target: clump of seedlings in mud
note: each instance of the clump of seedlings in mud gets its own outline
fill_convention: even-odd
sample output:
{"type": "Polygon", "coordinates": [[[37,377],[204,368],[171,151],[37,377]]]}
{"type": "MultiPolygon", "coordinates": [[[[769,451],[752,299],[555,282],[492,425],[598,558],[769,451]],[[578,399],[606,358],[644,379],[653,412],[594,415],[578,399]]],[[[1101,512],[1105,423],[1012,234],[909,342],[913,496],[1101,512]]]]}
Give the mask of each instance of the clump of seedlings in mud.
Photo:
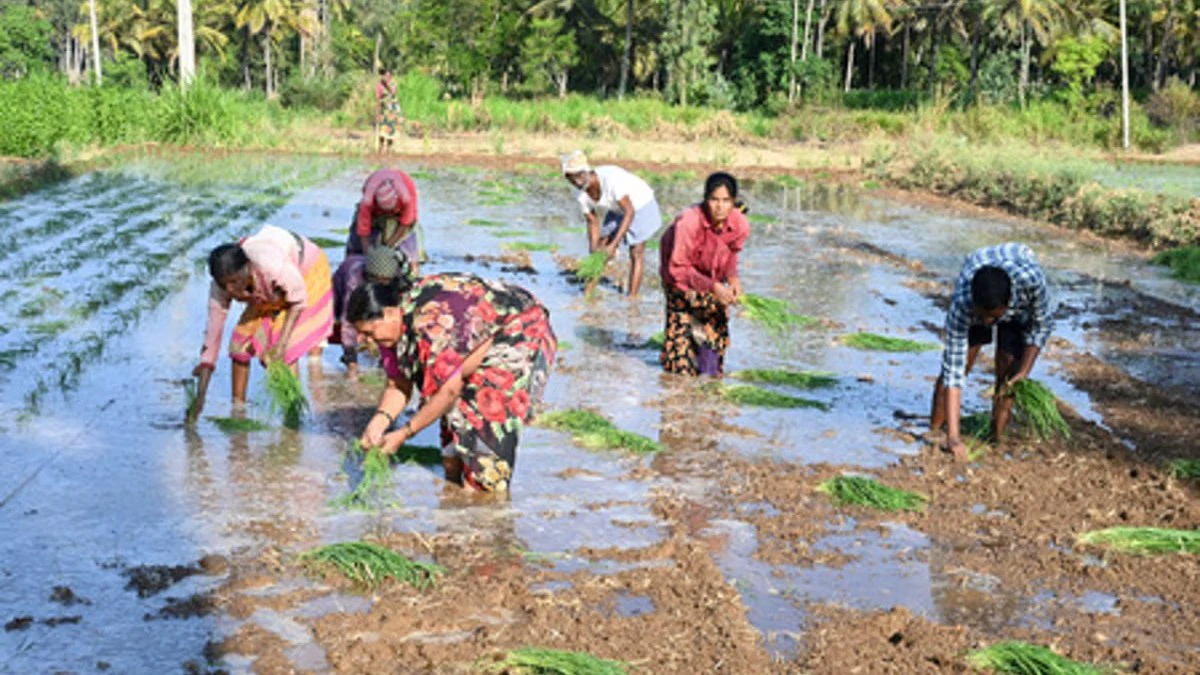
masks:
{"type": "Polygon", "coordinates": [[[864,332],[860,332],[842,336],[839,340],[842,345],[861,350],[891,352],[920,352],[940,349],[940,345],[934,343],[886,336],[864,332]]]}
{"type": "MultiPolygon", "coordinates": [[[[273,428],[269,424],[252,418],[240,417],[223,417],[211,416],[206,418],[212,423],[221,431],[227,434],[234,434],[264,431],[273,428]]],[[[191,403],[189,403],[189,411],[191,408],[191,403]]]]}
{"type": "Polygon", "coordinates": [[[1189,554],[1200,554],[1200,530],[1186,530],[1145,527],[1115,527],[1101,530],[1089,531],[1079,536],[1079,541],[1085,544],[1100,546],[1120,552],[1149,555],[1156,555],[1176,553],[1189,554]]]}
{"type": "Polygon", "coordinates": [[[830,496],[837,506],[863,506],[884,511],[919,511],[924,509],[927,499],[924,495],[888,486],[869,478],[858,476],[839,476],[819,484],[817,490],[830,496]]]}
{"type": "Polygon", "coordinates": [[[781,333],[792,327],[802,328],[815,324],[818,320],[813,317],[794,313],[786,301],[766,297],[750,293],[746,293],[741,297],[740,302],[745,317],[749,319],[762,324],[770,331],[774,333],[781,333]]]}
{"type": "Polygon", "coordinates": [[[490,667],[492,672],[506,672],[515,675],[628,675],[624,664],[618,661],[601,659],[586,653],[560,650],[527,647],[510,651],[505,656],[504,660],[490,667]]]}
{"type": "Polygon", "coordinates": [[[542,426],[571,433],[574,441],[588,449],[622,449],[637,453],[650,453],[660,451],[662,446],[658,443],[638,434],[620,429],[604,417],[591,411],[579,409],[569,409],[546,414],[538,417],[538,423],[542,426]]]}
{"type": "Polygon", "coordinates": [[[1152,263],[1168,266],[1171,270],[1172,276],[1178,279],[1195,283],[1200,283],[1200,247],[1182,247],[1161,252],[1154,256],[1152,263]]]}
{"type": "Polygon", "coordinates": [[[371,510],[391,484],[392,478],[389,460],[379,449],[371,448],[365,451],[359,441],[355,439],[348,453],[350,460],[360,462],[361,476],[358,482],[349,493],[332,501],[331,507],[353,510],[371,510]]]}
{"type": "Polygon", "coordinates": [[[326,566],[334,567],[349,580],[359,586],[371,589],[375,588],[389,578],[422,590],[429,588],[446,572],[444,567],[431,563],[415,561],[378,544],[360,541],[337,543],[319,547],[300,554],[299,561],[311,569],[319,569],[326,566]]]}
{"type": "Polygon", "coordinates": [[[287,364],[279,360],[271,362],[267,367],[266,380],[266,387],[272,411],[282,413],[285,426],[292,428],[298,428],[302,418],[309,408],[309,404],[300,381],[298,377],[287,364]]]}
{"type": "Polygon", "coordinates": [[[1186,479],[1200,478],[1200,459],[1175,459],[1168,463],[1168,472],[1172,477],[1186,479]]]}
{"type": "Polygon", "coordinates": [[[1046,439],[1059,435],[1070,438],[1070,428],[1058,410],[1057,399],[1051,390],[1040,382],[1028,378],[1014,383],[1011,388],[1015,406],[1029,421],[1035,433],[1039,438],[1046,439]]]}
{"type": "Polygon", "coordinates": [[[977,669],[985,669],[1008,675],[1104,675],[1106,671],[1088,664],[1070,660],[1057,654],[1048,648],[1018,641],[1006,641],[972,653],[967,658],[968,664],[977,669]]]}
{"type": "Polygon", "coordinates": [[[798,389],[811,389],[832,386],[838,382],[833,373],[813,371],[798,371],[786,369],[748,369],[731,373],[728,376],[741,381],[789,386],[798,389]]]}
{"type": "Polygon", "coordinates": [[[603,251],[597,251],[580,260],[575,271],[575,276],[581,281],[588,283],[599,280],[603,274],[608,262],[608,255],[603,251]]]}
{"type": "Polygon", "coordinates": [[[730,385],[719,382],[709,382],[701,386],[702,391],[719,395],[723,400],[738,405],[786,409],[805,408],[828,410],[830,406],[824,402],[787,395],[757,386],[740,384],[730,385]]]}
{"type": "Polygon", "coordinates": [[[319,236],[308,237],[315,245],[322,249],[339,248],[345,245],[345,241],[319,236]]]}

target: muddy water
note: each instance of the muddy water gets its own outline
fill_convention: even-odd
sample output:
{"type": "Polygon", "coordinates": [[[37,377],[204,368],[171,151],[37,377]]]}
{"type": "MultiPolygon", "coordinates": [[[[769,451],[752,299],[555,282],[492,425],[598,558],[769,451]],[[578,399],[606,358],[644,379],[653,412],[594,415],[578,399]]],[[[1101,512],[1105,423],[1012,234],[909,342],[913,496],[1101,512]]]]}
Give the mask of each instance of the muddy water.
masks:
{"type": "MultiPolygon", "coordinates": [[[[555,244],[567,255],[586,249],[565,181],[543,175],[504,175],[472,169],[417,171],[429,269],[470,271],[527,284],[551,309],[564,354],[546,395],[549,406],[598,408],[622,427],[665,441],[668,453],[656,459],[585,452],[559,434],[533,428],[523,442],[512,499],[500,504],[465,503],[445,488],[438,471],[411,465],[397,469],[393,507],[371,514],[333,512],[326,503],[347,489],[340,452],[369,415],[377,390],[342,379],[336,349],[301,365],[314,408],[302,430],[226,435],[206,420],[191,432],[181,426],[185,379],[199,350],[207,282],[200,263],[210,246],[250,233],[263,219],[314,237],[343,238],[367,166],[313,158],[239,157],[227,159],[136,159],[0,206],[0,297],[0,500],[0,619],[14,624],[0,636],[4,672],[89,671],[106,665],[116,672],[159,672],[202,661],[206,642],[232,632],[242,620],[203,607],[181,619],[164,609],[205,594],[222,576],[190,573],[158,590],[130,585],[131,574],[148,566],[190,566],[206,554],[242,557],[275,542],[288,550],[385,531],[452,534],[478,545],[522,552],[564,570],[608,574],[640,564],[580,555],[579,549],[644,549],[668,534],[651,505],[655,495],[670,492],[704,502],[718,486],[717,469],[688,459],[699,448],[798,462],[881,466],[920,449],[906,433],[919,431],[939,352],[896,355],[853,351],[836,343],[836,335],[858,329],[935,342],[943,314],[938,301],[967,251],[1016,238],[1033,243],[1060,289],[1061,339],[1037,372],[1085,417],[1095,418],[1086,398],[1057,375],[1056,358],[1073,350],[1089,350],[1136,373],[1183,387],[1195,386],[1197,333],[1190,328],[1199,296],[1134,259],[1111,256],[1100,246],[1014,222],[971,218],[894,203],[846,187],[754,185],[748,191],[756,221],[742,270],[747,290],[789,300],[797,311],[826,319],[825,326],[776,337],[735,316],[729,369],[791,366],[837,373],[838,385],[806,394],[829,405],[829,411],[738,409],[700,397],[690,387],[660,375],[654,352],[639,346],[662,325],[661,295],[654,281],[639,300],[626,302],[606,287],[590,302],[557,271],[552,253],[532,252],[533,274],[473,258],[515,241],[555,244]],[[56,586],[66,586],[87,603],[64,604],[56,586]]],[[[904,606],[933,619],[969,623],[996,621],[998,604],[961,590],[988,586],[941,562],[944,553],[918,532],[897,526],[884,536],[834,528],[818,546],[853,556],[847,565],[795,568],[758,561],[753,527],[730,518],[704,526],[726,544],[713,554],[774,653],[789,654],[803,630],[805,601],[834,601],[858,607],[904,606]]],[[[306,588],[323,597],[293,609],[254,612],[248,619],[284,640],[293,664],[317,671],[329,667],[306,622],[328,612],[365,612],[371,599],[345,596],[288,573],[254,593],[279,594],[306,588]]],[[[1032,623],[1068,600],[1032,597],[1002,602],[1005,623],[1032,623]]],[[[666,213],[693,201],[696,185],[668,183],[657,186],[666,213]]],[[[206,415],[229,415],[227,367],[218,370],[206,415]]],[[[660,610],[635,597],[618,599],[618,611],[634,614],[660,610]]],[[[967,405],[984,410],[985,378],[971,382],[967,405]]],[[[224,664],[238,671],[251,662],[230,655],[224,664]]],[[[270,420],[260,401],[249,414],[270,420]]],[[[435,443],[432,429],[416,441],[435,443]]]]}

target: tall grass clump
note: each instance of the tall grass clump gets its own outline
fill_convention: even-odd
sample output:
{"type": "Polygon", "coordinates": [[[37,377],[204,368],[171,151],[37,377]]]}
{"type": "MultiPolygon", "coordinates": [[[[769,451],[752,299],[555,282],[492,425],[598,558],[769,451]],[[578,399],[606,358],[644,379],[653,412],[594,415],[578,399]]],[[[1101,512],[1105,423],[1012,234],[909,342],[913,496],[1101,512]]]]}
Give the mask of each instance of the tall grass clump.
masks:
{"type": "Polygon", "coordinates": [[[1024,379],[1012,384],[1012,391],[1015,407],[1025,415],[1039,438],[1046,439],[1059,435],[1070,438],[1070,428],[1058,410],[1057,399],[1050,389],[1036,380],[1024,379]]]}
{"type": "Polygon", "coordinates": [[[1168,463],[1168,471],[1171,477],[1188,479],[1193,478],[1200,478],[1200,459],[1175,459],[1168,463]]]}
{"type": "Polygon", "coordinates": [[[257,115],[251,114],[248,105],[233,91],[225,90],[203,78],[197,78],[188,89],[167,85],[159,96],[156,107],[157,119],[156,138],[161,141],[178,144],[227,144],[233,141],[257,115]]]}
{"type": "Polygon", "coordinates": [[[791,327],[805,327],[816,323],[817,319],[792,312],[788,303],[782,300],[746,293],[741,297],[740,302],[745,316],[750,319],[766,326],[771,332],[780,333],[791,327]]]}
{"type": "Polygon", "coordinates": [[[887,486],[873,479],[856,476],[839,476],[819,484],[817,490],[830,496],[837,506],[863,506],[884,511],[919,511],[924,509],[927,499],[924,495],[887,486]]]}
{"type": "Polygon", "coordinates": [[[1177,248],[1161,252],[1155,255],[1151,262],[1169,267],[1174,278],[1193,283],[1200,283],[1200,247],[1192,246],[1177,248]]]}
{"type": "Polygon", "coordinates": [[[843,345],[860,350],[891,352],[919,352],[937,350],[941,348],[939,344],[901,338],[897,338],[862,332],[842,336],[839,340],[843,345]]]}
{"type": "Polygon", "coordinates": [[[623,662],[606,660],[584,653],[550,649],[528,647],[509,651],[503,660],[491,667],[492,672],[504,671],[518,675],[628,675],[623,662]]]}
{"type": "Polygon", "coordinates": [[[641,454],[656,452],[663,448],[660,444],[650,439],[635,433],[619,429],[603,416],[587,410],[577,409],[569,409],[545,414],[538,417],[538,422],[541,426],[571,433],[574,441],[588,449],[622,449],[641,454]]]}
{"type": "Polygon", "coordinates": [[[829,410],[828,404],[818,401],[786,395],[767,389],[751,385],[728,385],[718,382],[711,382],[701,386],[702,390],[719,395],[724,400],[737,405],[785,409],[808,408],[823,410],[829,410]]]}
{"type": "Polygon", "coordinates": [[[789,386],[798,389],[811,389],[832,386],[837,383],[837,378],[832,373],[811,371],[809,372],[784,369],[749,369],[730,373],[730,377],[744,381],[751,382],[789,386]]]}
{"type": "Polygon", "coordinates": [[[446,571],[444,567],[435,564],[415,561],[377,544],[359,541],[332,544],[315,548],[300,554],[299,561],[312,568],[331,565],[356,585],[372,589],[378,586],[388,578],[424,590],[432,586],[446,571]]]}
{"type": "Polygon", "coordinates": [[[1078,537],[1079,541],[1085,544],[1095,545],[1126,553],[1153,555],[1174,553],[1193,554],[1200,554],[1200,530],[1183,530],[1146,527],[1116,527],[1086,532],[1078,537]]]}
{"type": "Polygon", "coordinates": [[[300,381],[298,377],[287,364],[279,360],[268,363],[266,377],[266,387],[272,411],[278,413],[282,413],[285,426],[292,428],[298,428],[303,415],[309,410],[309,404],[300,381]]]}

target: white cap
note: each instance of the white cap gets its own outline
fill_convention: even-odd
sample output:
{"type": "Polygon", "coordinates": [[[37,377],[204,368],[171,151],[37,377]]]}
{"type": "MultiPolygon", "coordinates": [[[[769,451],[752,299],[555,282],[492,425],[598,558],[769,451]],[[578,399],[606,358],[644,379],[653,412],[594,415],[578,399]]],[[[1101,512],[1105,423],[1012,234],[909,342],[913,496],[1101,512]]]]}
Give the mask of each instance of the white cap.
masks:
{"type": "Polygon", "coordinates": [[[563,175],[590,171],[591,169],[586,156],[582,150],[576,150],[560,156],[563,175]]]}

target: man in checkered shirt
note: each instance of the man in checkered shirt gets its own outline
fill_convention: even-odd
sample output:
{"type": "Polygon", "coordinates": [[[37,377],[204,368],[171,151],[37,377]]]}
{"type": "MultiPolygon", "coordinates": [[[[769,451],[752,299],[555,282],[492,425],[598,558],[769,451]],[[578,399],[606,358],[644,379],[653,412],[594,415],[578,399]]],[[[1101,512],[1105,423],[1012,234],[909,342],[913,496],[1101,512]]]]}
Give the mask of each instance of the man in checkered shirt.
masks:
{"type": "Polygon", "coordinates": [[[966,458],[966,449],[960,435],[962,388],[982,346],[992,342],[992,329],[996,329],[995,371],[997,379],[992,414],[992,438],[1000,439],[1010,418],[1013,402],[1009,385],[1028,377],[1053,328],[1050,298],[1045,275],[1031,249],[1020,243],[1008,243],[977,250],[968,256],[956,284],[947,317],[942,369],[935,386],[931,417],[931,430],[936,431],[947,425],[946,449],[959,458],[966,458]]]}

